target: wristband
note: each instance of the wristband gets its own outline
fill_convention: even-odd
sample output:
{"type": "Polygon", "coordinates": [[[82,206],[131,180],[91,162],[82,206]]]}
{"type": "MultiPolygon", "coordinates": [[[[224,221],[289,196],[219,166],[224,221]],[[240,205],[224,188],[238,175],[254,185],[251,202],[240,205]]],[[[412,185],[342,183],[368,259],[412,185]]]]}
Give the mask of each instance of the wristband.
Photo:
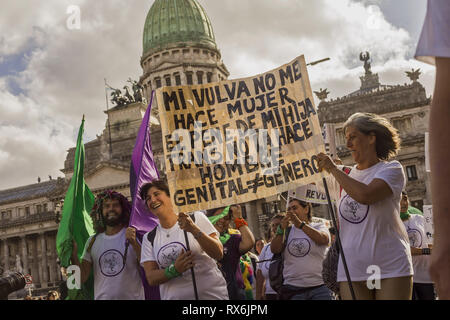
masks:
{"type": "Polygon", "coordinates": [[[422,255],[430,255],[431,253],[431,252],[430,248],[423,248],[421,249],[422,251],[422,255]]]}
{"type": "Polygon", "coordinates": [[[236,228],[238,229],[243,226],[248,226],[248,223],[244,220],[246,219],[240,218],[236,218],[234,221],[236,228]]]}
{"type": "Polygon", "coordinates": [[[303,221],[302,221],[299,227],[299,229],[302,229],[305,225],[306,223],[303,221]]]}
{"type": "Polygon", "coordinates": [[[284,233],[284,231],[281,227],[281,225],[278,225],[278,227],[276,231],[276,235],[283,235],[284,233]]]}
{"type": "Polygon", "coordinates": [[[170,279],[175,278],[181,275],[176,269],[174,265],[174,263],[172,263],[172,264],[164,269],[164,273],[167,278],[170,279]]]}

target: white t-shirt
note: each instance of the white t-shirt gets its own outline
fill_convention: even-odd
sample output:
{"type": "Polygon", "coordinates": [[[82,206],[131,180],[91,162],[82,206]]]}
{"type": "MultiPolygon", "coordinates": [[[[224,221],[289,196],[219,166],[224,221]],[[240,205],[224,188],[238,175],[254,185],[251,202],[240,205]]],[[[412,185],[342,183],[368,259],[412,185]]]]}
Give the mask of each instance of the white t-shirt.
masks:
{"type": "Polygon", "coordinates": [[[124,228],[116,234],[109,236],[104,233],[99,234],[96,238],[90,252],[86,252],[92,238],[92,235],[86,243],[83,254],[82,259],[89,261],[93,264],[94,280],[94,294],[95,300],[144,300],[145,297],[143,285],[139,271],[139,265],[136,254],[132,246],[129,244],[125,267],[123,263],[126,239],[126,228],[124,228]]]}
{"type": "MultiPolygon", "coordinates": [[[[286,247],[283,252],[284,258],[284,267],[283,272],[284,284],[300,287],[311,287],[324,284],[322,276],[322,264],[328,249],[328,245],[318,245],[302,230],[292,226],[289,233],[286,247]]],[[[328,229],[323,222],[311,222],[310,226],[319,231],[327,233],[330,242],[330,235],[328,229]]]]}
{"type": "Polygon", "coordinates": [[[270,286],[269,273],[270,260],[271,260],[273,256],[273,254],[271,250],[270,243],[264,246],[259,257],[259,261],[268,260],[269,260],[264,262],[258,263],[258,267],[257,270],[261,270],[262,276],[264,277],[265,281],[265,293],[268,294],[277,294],[277,292],[270,286]]]}
{"type": "MultiPolygon", "coordinates": [[[[229,298],[225,279],[217,266],[216,260],[208,256],[203,250],[191,233],[188,233],[188,240],[190,245],[190,249],[194,255],[194,269],[198,295],[200,300],[228,300],[229,298]]],[[[182,250],[187,250],[184,234],[184,231],[180,229],[177,222],[172,228],[166,229],[158,224],[153,247],[148,238],[148,233],[144,235],[141,254],[141,265],[148,261],[156,261],[160,269],[164,269],[176,261],[182,250]]],[[[172,279],[160,285],[161,300],[194,300],[195,297],[191,271],[190,268],[180,276],[172,279]]],[[[201,212],[195,212],[195,224],[207,235],[215,233],[219,236],[217,231],[205,215],[201,212]]]]}
{"type": "Polygon", "coordinates": [[[427,11],[421,34],[415,55],[418,60],[432,64],[435,64],[435,57],[450,57],[450,1],[446,0],[429,0],[427,6],[427,11]]]}
{"type": "MultiPolygon", "coordinates": [[[[349,176],[358,181],[367,185],[375,179],[384,180],[392,190],[393,194],[382,200],[370,205],[361,204],[353,200],[343,189],[337,206],[340,225],[340,236],[350,276],[353,281],[366,281],[374,272],[367,273],[368,267],[373,265],[379,267],[381,272],[381,279],[413,275],[412,261],[409,244],[409,240],[399,214],[401,193],[405,183],[404,173],[401,164],[397,161],[386,162],[382,161],[367,169],[359,170],[354,165],[349,176]]],[[[338,267],[337,282],[347,281],[340,255],[338,267]]]]}
{"type": "MultiPolygon", "coordinates": [[[[411,214],[409,219],[403,222],[406,228],[407,233],[409,238],[410,246],[417,248],[428,248],[428,242],[424,227],[425,219],[424,217],[418,214],[411,214]]],[[[413,282],[416,283],[433,283],[429,271],[429,267],[430,255],[413,255],[412,258],[414,271],[413,282]]]]}

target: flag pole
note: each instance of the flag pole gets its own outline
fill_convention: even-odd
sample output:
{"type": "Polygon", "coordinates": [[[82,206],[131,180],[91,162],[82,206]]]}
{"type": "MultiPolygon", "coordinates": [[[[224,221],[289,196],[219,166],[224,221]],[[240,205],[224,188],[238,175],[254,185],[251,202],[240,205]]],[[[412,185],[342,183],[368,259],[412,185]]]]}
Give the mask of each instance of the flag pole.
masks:
{"type": "Polygon", "coordinates": [[[331,201],[327,184],[326,179],[327,178],[323,177],[323,182],[327,198],[329,210],[328,209],[329,214],[331,217],[336,233],[336,241],[338,246],[339,252],[342,258],[344,269],[350,290],[352,298],[352,300],[356,300],[356,298],[353,287],[351,278],[349,273],[348,268],[345,257],[340,238],[340,234],[339,229],[337,226],[336,219],[333,207],[331,201]]]}
{"type": "Polygon", "coordinates": [[[112,158],[112,142],[111,137],[110,122],[109,111],[109,107],[107,91],[107,87],[111,88],[108,84],[107,86],[106,78],[104,78],[105,86],[105,94],[107,111],[108,119],[107,117],[108,124],[109,142],[109,149],[110,161],[112,158]]]}
{"type": "MultiPolygon", "coordinates": [[[[193,284],[195,297],[195,300],[199,300],[197,286],[195,276],[194,267],[191,267],[191,272],[193,284]]],[[[187,231],[184,231],[185,240],[188,252],[189,250],[190,252],[190,247],[188,238],[187,231]]]]}

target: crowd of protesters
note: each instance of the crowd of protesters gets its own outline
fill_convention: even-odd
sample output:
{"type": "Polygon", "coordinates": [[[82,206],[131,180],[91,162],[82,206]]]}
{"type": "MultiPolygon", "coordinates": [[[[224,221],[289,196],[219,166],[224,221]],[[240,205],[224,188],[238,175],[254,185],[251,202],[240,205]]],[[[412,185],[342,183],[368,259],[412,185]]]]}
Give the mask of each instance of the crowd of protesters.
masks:
{"type": "Polygon", "coordinates": [[[386,119],[374,114],[358,113],[351,116],[344,125],[345,136],[355,164],[350,168],[338,165],[327,154],[317,154],[319,170],[327,170],[334,179],[330,185],[330,193],[334,199],[337,225],[330,228],[320,219],[313,220],[313,207],[310,203],[294,198],[287,199],[286,212],[272,217],[268,238],[256,240],[244,217],[240,204],[213,209],[206,212],[178,213],[171,200],[167,183],[161,180],[146,183],[140,189],[140,197],[145,200],[147,210],[158,218],[158,224],[139,241],[134,228],[128,227],[131,207],[125,196],[113,191],[105,191],[97,196],[92,213],[96,233],[86,242],[80,263],[77,255],[78,249],[74,241],[72,262],[80,267],[83,284],[92,273],[94,281],[94,299],[110,299],[144,300],[144,284],[158,287],[161,300],[274,300],[391,299],[436,299],[434,287],[429,274],[429,255],[432,250],[425,233],[423,217],[411,208],[404,188],[405,178],[401,164],[390,159],[397,154],[400,144],[398,133],[386,119]],[[379,270],[379,286],[368,286],[369,266],[376,266],[379,270]],[[338,235],[342,246],[335,244],[338,235]],[[339,251],[345,254],[346,265],[339,251]]]}

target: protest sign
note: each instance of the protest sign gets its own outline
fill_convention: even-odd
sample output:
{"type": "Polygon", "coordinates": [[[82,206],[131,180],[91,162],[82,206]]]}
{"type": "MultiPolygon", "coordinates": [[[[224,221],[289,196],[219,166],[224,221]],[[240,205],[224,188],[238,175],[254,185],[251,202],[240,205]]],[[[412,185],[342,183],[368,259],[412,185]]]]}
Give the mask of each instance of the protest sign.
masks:
{"type": "Polygon", "coordinates": [[[289,193],[288,197],[291,198],[299,199],[299,200],[311,203],[322,204],[328,204],[326,194],[323,188],[317,188],[316,185],[310,184],[302,186],[299,187],[294,190],[289,190],[289,193]]]}
{"type": "Polygon", "coordinates": [[[423,215],[425,219],[425,226],[424,226],[427,239],[429,244],[433,244],[434,230],[433,220],[432,211],[432,205],[424,205],[423,208],[423,215]]]}
{"type": "Polygon", "coordinates": [[[430,160],[429,143],[429,132],[425,132],[425,164],[426,172],[431,172],[430,164],[430,160]]]}
{"type": "Polygon", "coordinates": [[[316,154],[325,151],[324,143],[306,68],[304,57],[300,56],[289,63],[269,72],[252,77],[202,85],[166,87],[159,88],[156,92],[161,124],[166,171],[172,200],[179,210],[186,212],[213,208],[260,199],[295,188],[299,185],[311,183],[320,180],[323,175],[319,173],[316,154]]]}

